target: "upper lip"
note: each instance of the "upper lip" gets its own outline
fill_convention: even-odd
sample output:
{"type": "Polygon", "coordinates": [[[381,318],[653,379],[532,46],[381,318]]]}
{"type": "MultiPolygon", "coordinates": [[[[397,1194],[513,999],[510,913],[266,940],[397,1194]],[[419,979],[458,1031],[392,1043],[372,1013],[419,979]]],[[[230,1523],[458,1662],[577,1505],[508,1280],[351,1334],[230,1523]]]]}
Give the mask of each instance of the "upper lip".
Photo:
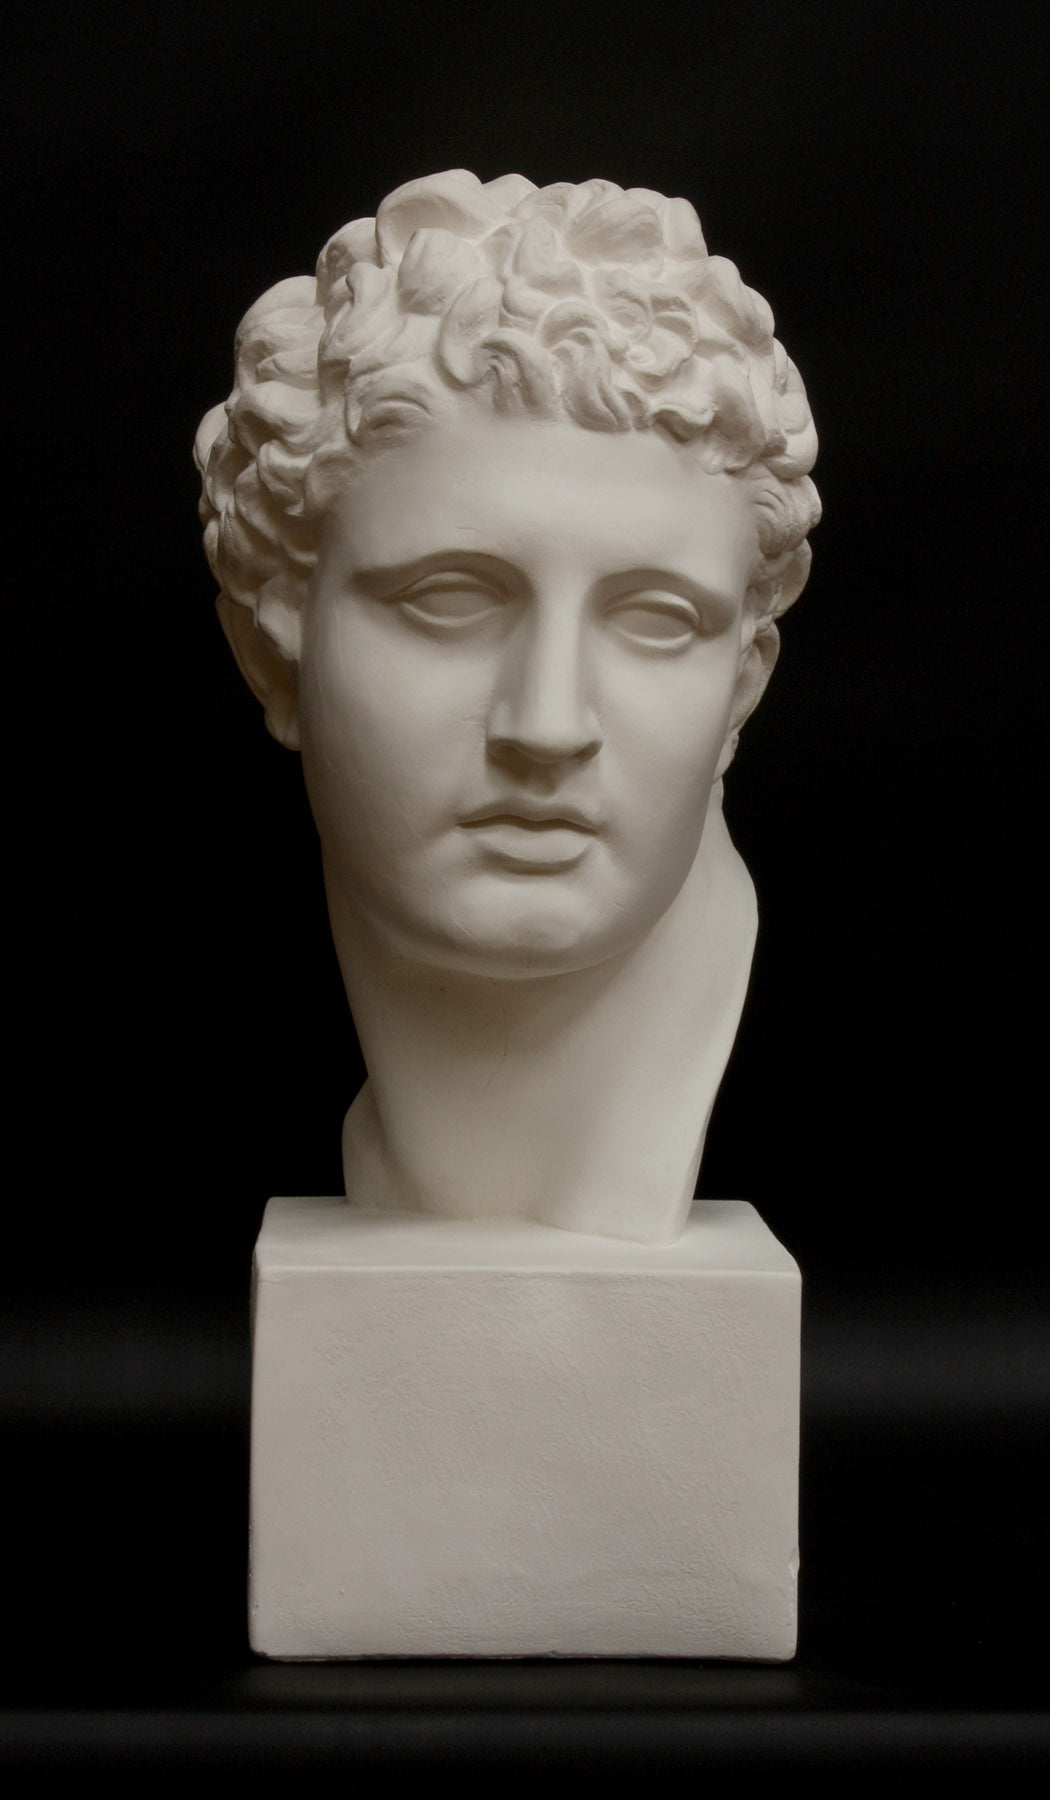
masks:
{"type": "Polygon", "coordinates": [[[592,833],[598,831],[598,824],[594,817],[576,806],[559,800],[545,800],[521,795],[497,799],[474,810],[460,820],[461,826],[468,827],[500,822],[551,827],[564,827],[592,833]]]}

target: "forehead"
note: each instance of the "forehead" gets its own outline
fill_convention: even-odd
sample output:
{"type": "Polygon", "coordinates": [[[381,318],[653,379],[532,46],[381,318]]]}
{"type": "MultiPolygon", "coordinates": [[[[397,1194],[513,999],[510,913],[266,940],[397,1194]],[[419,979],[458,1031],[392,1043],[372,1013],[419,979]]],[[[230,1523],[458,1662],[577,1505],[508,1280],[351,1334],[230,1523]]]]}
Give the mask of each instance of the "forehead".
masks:
{"type": "Polygon", "coordinates": [[[462,551],[496,556],[538,576],[553,564],[594,578],[626,568],[678,569],[732,592],[747,585],[757,559],[757,513],[749,480],[703,469],[695,446],[681,446],[660,430],[595,432],[563,421],[505,417],[465,406],[451,417],[429,422],[369,452],[331,501],[322,556],[347,559],[359,569],[379,568],[462,551]]]}

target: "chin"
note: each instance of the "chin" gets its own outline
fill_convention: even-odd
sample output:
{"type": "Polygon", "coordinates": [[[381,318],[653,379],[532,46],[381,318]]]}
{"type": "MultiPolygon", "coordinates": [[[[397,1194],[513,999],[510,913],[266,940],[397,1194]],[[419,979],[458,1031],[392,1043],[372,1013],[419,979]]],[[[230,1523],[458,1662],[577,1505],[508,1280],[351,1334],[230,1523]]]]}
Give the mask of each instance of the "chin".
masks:
{"type": "Polygon", "coordinates": [[[426,961],[465,973],[497,980],[516,980],[568,974],[597,966],[631,949],[651,930],[655,920],[627,921],[623,909],[617,909],[605,920],[581,915],[579,907],[537,906],[534,899],[518,917],[505,908],[501,917],[494,907],[479,917],[459,917],[444,943],[415,944],[414,953],[426,961]]]}

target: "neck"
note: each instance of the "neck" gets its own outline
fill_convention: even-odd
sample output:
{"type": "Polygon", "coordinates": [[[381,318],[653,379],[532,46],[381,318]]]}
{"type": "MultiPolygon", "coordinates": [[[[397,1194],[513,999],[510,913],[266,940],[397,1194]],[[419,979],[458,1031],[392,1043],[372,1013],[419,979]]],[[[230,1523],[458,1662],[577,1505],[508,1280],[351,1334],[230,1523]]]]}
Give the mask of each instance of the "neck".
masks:
{"type": "Polygon", "coordinates": [[[627,953],[587,970],[537,979],[493,980],[420,965],[397,952],[352,908],[326,869],[333,936],[370,1077],[347,1115],[343,1140],[346,1193],[355,1206],[461,1217],[523,1216],[574,1231],[651,1242],[671,1241],[684,1229],[710,1114],[737,1028],[751,965],[757,920],[753,885],[728,835],[716,793],[692,870],[674,902],[645,940],[627,953]]]}

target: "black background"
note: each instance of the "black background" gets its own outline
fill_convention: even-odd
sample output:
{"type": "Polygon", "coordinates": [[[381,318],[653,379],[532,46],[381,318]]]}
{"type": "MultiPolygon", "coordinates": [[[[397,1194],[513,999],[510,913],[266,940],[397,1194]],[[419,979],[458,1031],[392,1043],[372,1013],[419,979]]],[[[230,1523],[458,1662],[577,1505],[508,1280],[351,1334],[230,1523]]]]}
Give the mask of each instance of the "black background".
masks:
{"type": "Polygon", "coordinates": [[[747,1714],[746,1754],[781,1753],[802,1714],[897,1721],[878,1754],[897,1755],[906,1713],[954,1721],[934,1755],[1016,1756],[1045,1697],[1045,1225],[1041,811],[1036,791],[1045,681],[1046,330],[1041,121],[1047,40],[1037,7],[783,4],[522,7],[180,4],[71,4],[25,9],[10,27],[7,390],[7,668],[18,733],[12,755],[9,1138],[3,1408],[12,1462],[13,1738],[19,1759],[88,1755],[70,1720],[121,1707],[130,1736],[91,1739],[116,1768],[163,1740],[169,1755],[205,1756],[246,1709],[300,1759],[320,1709],[349,1729],[364,1716],[360,1671],[299,1672],[314,1688],[249,1665],[243,1623],[247,1282],[252,1242],[267,1194],[339,1191],[339,1122],[360,1073],[325,923],[318,855],[295,759],[271,742],[220,638],[197,526],[191,440],[202,412],[228,393],[237,318],[273,280],[309,270],[326,236],[408,178],[452,165],[546,181],[602,176],[692,198],[709,239],[768,298],[809,391],[822,443],[816,474],[825,506],[809,588],[784,624],[782,661],[727,782],[727,817],[759,889],[762,925],[751,998],[709,1139],[701,1191],[753,1200],[807,1276],[801,1648],[795,1671],[618,1671],[621,1688],[572,1688],[572,1670],[539,1672],[536,1688],[485,1689],[492,1671],[385,1673],[391,1737],[339,1740],[349,1761],[405,1749],[407,1695],[424,1725],[457,1712],[466,1736],[429,1754],[480,1754],[501,1717],[543,1721],[634,1706],[649,1722],[615,1754],[668,1755],[667,1720],[693,1721],[679,1751],[718,1759],[717,1721],[747,1714]],[[190,1738],[164,1738],[150,1706],[182,1720],[190,1738]],[[1009,1715],[1004,1736],[972,1726],[992,1709],[1009,1715]]]}

